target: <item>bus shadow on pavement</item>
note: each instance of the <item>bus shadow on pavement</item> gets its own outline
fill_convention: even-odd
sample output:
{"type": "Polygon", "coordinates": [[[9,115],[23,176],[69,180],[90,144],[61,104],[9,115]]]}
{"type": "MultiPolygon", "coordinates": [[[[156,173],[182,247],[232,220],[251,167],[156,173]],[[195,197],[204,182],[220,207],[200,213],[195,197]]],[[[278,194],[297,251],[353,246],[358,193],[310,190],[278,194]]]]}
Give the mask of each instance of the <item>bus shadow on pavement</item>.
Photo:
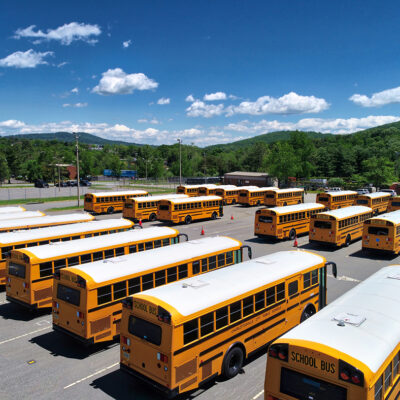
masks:
{"type": "Polygon", "coordinates": [[[340,250],[341,249],[333,246],[325,246],[314,243],[307,243],[298,247],[301,249],[308,250],[320,251],[333,252],[335,252],[336,250],[340,250]]]}
{"type": "Polygon", "coordinates": [[[262,237],[254,237],[252,238],[244,240],[247,242],[265,244],[274,244],[279,242],[278,240],[274,238],[262,237]]]}
{"type": "Polygon", "coordinates": [[[19,305],[10,302],[0,305],[0,318],[16,320],[21,321],[25,321],[27,322],[50,313],[46,310],[30,310],[23,307],[19,305]]]}
{"type": "Polygon", "coordinates": [[[88,347],[61,333],[54,331],[53,331],[34,337],[30,341],[31,343],[36,344],[46,350],[53,356],[57,357],[59,356],[67,358],[80,359],[78,360],[84,359],[94,354],[102,352],[118,345],[119,347],[119,343],[113,342],[108,345],[98,344],[88,347]]]}
{"type": "Polygon", "coordinates": [[[360,249],[360,250],[357,251],[348,255],[351,257],[354,257],[373,260],[384,260],[391,261],[398,257],[398,255],[396,254],[384,253],[380,253],[369,251],[364,251],[360,249]]]}

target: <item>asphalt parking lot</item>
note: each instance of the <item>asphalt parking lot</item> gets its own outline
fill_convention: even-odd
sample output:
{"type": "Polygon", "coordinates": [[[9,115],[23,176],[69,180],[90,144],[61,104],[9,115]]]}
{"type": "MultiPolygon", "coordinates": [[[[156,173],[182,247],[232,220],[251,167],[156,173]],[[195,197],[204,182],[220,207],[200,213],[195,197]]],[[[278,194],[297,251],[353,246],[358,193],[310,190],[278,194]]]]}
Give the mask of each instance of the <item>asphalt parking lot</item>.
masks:
{"type": "MultiPolygon", "coordinates": [[[[37,314],[28,312],[13,304],[8,303],[5,298],[5,293],[3,288],[0,292],[0,374],[1,378],[0,399],[61,399],[156,399],[161,398],[149,388],[137,382],[119,370],[119,343],[87,349],[61,334],[52,330],[51,315],[43,312],[37,314]]],[[[384,266],[399,263],[399,257],[367,256],[361,252],[361,242],[357,241],[349,246],[337,250],[310,246],[306,235],[298,238],[299,249],[314,251],[324,256],[327,260],[336,262],[338,269],[338,279],[328,276],[328,302],[332,301],[384,266]]],[[[188,234],[190,240],[199,238],[203,226],[206,236],[225,235],[235,238],[252,247],[254,258],[277,251],[293,249],[293,241],[267,242],[254,236],[254,215],[257,208],[245,208],[237,205],[224,207],[224,217],[214,221],[208,221],[176,226],[180,232],[188,234]]],[[[200,389],[181,398],[195,398],[201,400],[220,398],[227,398],[249,400],[262,399],[266,357],[265,352],[259,352],[257,356],[247,362],[241,374],[229,381],[218,380],[206,388],[200,389]]],[[[120,214],[99,216],[98,218],[120,218],[120,214]]],[[[145,222],[144,227],[161,224],[145,222]]],[[[308,195],[306,200],[313,201],[315,197],[308,195]]],[[[26,208],[36,209],[33,205],[26,208]]]]}

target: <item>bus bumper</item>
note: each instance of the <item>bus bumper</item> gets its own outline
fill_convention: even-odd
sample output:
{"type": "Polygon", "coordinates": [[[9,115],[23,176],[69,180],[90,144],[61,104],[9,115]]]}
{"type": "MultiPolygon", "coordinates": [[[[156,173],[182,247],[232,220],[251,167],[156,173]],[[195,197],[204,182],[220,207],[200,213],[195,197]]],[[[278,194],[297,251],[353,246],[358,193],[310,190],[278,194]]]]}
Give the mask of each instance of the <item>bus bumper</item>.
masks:
{"type": "Polygon", "coordinates": [[[31,310],[37,310],[38,308],[38,307],[37,303],[33,304],[31,304],[24,302],[20,300],[18,300],[10,296],[6,295],[6,300],[10,301],[9,302],[17,304],[25,308],[27,308],[31,310]]]}
{"type": "Polygon", "coordinates": [[[311,244],[315,244],[328,247],[336,248],[338,247],[335,243],[331,242],[324,241],[320,241],[309,239],[309,243],[311,244]]]}
{"type": "Polygon", "coordinates": [[[53,329],[56,331],[62,332],[62,333],[67,335],[78,341],[86,346],[90,346],[94,344],[94,338],[86,339],[72,332],[53,323],[53,329]]]}
{"type": "Polygon", "coordinates": [[[120,363],[120,369],[125,372],[131,375],[137,379],[154,388],[159,392],[160,392],[170,399],[178,395],[179,393],[178,389],[176,388],[172,390],[167,388],[151,379],[143,375],[122,363],[120,363]]]}
{"type": "Polygon", "coordinates": [[[393,250],[391,250],[376,248],[366,247],[362,246],[362,251],[366,252],[370,252],[371,254],[376,253],[374,254],[388,255],[392,255],[397,253],[393,250]]]}

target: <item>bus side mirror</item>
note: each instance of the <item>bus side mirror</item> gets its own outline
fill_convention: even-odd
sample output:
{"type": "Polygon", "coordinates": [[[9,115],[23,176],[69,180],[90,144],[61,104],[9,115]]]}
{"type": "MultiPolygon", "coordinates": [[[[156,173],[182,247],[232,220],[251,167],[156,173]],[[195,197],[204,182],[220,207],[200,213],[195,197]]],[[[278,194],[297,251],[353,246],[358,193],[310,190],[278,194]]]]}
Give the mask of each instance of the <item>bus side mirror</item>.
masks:
{"type": "Polygon", "coordinates": [[[327,267],[331,266],[332,268],[332,275],[335,277],[333,278],[337,278],[337,268],[336,263],[332,262],[328,262],[324,265],[327,267]]]}
{"type": "Polygon", "coordinates": [[[183,237],[187,240],[184,241],[188,241],[188,235],[183,233],[179,233],[178,236],[178,243],[182,242],[181,241],[181,237],[183,237]]]}
{"type": "Polygon", "coordinates": [[[241,246],[242,251],[245,248],[249,249],[248,250],[248,258],[251,259],[252,259],[252,251],[251,247],[247,245],[242,245],[244,246],[241,246]]]}

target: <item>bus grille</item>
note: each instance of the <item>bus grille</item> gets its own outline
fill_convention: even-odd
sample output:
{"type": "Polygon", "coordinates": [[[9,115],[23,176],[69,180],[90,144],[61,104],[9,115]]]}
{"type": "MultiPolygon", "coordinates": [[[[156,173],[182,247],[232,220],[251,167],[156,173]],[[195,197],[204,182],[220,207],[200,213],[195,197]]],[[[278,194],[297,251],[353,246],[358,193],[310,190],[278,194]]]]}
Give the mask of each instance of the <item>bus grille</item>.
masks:
{"type": "Polygon", "coordinates": [[[52,297],[52,287],[47,288],[34,291],[34,299],[35,301],[39,301],[44,299],[47,298],[52,297]]]}
{"type": "Polygon", "coordinates": [[[197,371],[197,358],[193,358],[195,359],[191,360],[184,364],[178,367],[177,366],[175,372],[176,378],[176,382],[179,382],[188,377],[196,373],[197,371]]]}
{"type": "Polygon", "coordinates": [[[183,390],[195,383],[196,383],[197,379],[197,376],[195,376],[195,377],[184,383],[180,386],[180,389],[183,390]]]}
{"type": "Polygon", "coordinates": [[[91,334],[95,334],[101,331],[108,329],[110,329],[110,317],[106,317],[95,321],[91,321],[90,324],[91,334]]]}

